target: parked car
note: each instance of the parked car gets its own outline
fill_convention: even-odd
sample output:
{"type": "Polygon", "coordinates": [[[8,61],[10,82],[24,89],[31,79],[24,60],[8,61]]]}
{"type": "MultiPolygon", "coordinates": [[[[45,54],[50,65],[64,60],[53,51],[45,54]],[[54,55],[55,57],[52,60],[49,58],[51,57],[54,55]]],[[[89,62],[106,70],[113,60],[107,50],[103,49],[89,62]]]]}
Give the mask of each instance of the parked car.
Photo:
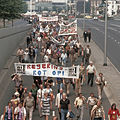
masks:
{"type": "Polygon", "coordinates": [[[88,15],[86,15],[85,18],[88,19],[92,19],[92,16],[88,15]]]}
{"type": "Polygon", "coordinates": [[[92,19],[97,20],[98,20],[98,17],[96,16],[92,19]]]}

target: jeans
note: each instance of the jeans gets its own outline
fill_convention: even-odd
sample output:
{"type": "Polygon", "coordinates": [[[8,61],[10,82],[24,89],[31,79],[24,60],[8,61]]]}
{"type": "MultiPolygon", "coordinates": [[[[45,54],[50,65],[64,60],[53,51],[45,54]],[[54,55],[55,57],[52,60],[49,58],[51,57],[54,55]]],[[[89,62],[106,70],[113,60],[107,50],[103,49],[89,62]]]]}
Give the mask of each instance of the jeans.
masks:
{"type": "Polygon", "coordinates": [[[100,118],[94,118],[94,120],[102,120],[101,116],[100,118]]]}
{"type": "Polygon", "coordinates": [[[68,110],[61,109],[61,120],[67,120],[66,115],[67,117],[68,110]]]}

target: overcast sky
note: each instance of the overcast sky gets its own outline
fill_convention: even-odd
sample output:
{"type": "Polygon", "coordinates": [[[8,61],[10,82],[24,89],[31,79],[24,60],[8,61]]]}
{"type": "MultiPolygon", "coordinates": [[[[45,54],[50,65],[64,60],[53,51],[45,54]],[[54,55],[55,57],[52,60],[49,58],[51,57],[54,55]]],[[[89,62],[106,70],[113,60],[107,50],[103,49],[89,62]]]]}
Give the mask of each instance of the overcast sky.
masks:
{"type": "Polygon", "coordinates": [[[66,0],[51,0],[54,2],[66,2],[66,0]]]}

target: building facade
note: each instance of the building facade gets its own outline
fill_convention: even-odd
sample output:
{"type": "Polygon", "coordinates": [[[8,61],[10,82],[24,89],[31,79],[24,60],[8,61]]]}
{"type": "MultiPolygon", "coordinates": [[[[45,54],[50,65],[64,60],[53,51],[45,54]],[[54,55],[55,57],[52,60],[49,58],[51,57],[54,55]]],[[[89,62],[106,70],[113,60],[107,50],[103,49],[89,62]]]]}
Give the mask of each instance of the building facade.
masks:
{"type": "Polygon", "coordinates": [[[99,8],[99,6],[102,2],[102,0],[90,0],[91,8],[90,6],[91,10],[91,13],[94,17],[94,15],[98,15],[99,13],[98,6],[99,8]]]}
{"type": "Polygon", "coordinates": [[[117,1],[115,0],[108,0],[108,16],[110,17],[114,17],[112,16],[117,15],[118,8],[117,3],[117,1]]]}

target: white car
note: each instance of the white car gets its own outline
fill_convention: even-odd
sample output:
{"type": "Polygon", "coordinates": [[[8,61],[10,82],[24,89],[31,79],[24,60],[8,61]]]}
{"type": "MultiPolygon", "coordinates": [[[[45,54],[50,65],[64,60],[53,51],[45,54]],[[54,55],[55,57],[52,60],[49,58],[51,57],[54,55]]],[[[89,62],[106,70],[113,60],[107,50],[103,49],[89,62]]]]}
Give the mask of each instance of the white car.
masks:
{"type": "Polygon", "coordinates": [[[96,16],[92,19],[97,20],[98,20],[98,17],[96,16]]]}

